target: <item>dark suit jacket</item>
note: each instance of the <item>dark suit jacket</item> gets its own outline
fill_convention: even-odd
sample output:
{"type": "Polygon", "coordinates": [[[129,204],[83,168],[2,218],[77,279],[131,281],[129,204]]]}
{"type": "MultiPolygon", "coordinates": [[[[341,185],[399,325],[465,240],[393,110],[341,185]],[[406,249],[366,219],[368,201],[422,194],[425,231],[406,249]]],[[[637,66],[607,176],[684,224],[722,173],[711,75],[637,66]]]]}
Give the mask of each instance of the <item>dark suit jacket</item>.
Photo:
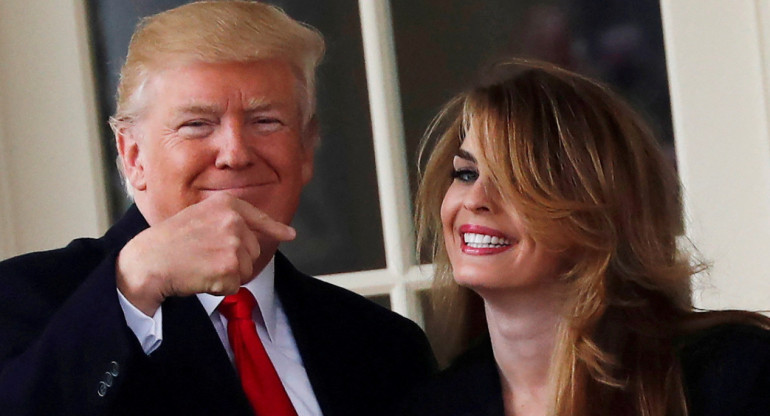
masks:
{"type": "MultiPolygon", "coordinates": [[[[710,329],[684,340],[680,355],[689,409],[689,416],[770,416],[770,332],[747,326],[726,325],[710,329]]],[[[426,385],[418,387],[411,397],[406,400],[405,409],[401,413],[407,415],[456,416],[504,416],[504,409],[500,380],[488,336],[459,358],[447,369],[426,385]]]]}
{"type": "MultiPolygon", "coordinates": [[[[159,349],[147,357],[126,323],[116,295],[115,262],[118,252],[130,239],[148,226],[135,206],[100,239],[78,239],[61,249],[24,255],[0,263],[0,415],[173,415],[249,415],[251,410],[234,369],[206,313],[196,297],[168,298],[162,306],[164,340],[159,349]]],[[[425,336],[414,323],[353,293],[301,274],[279,252],[276,256],[275,289],[283,305],[312,386],[324,416],[388,414],[390,402],[399,399],[411,386],[426,379],[436,365],[425,336]]]]}

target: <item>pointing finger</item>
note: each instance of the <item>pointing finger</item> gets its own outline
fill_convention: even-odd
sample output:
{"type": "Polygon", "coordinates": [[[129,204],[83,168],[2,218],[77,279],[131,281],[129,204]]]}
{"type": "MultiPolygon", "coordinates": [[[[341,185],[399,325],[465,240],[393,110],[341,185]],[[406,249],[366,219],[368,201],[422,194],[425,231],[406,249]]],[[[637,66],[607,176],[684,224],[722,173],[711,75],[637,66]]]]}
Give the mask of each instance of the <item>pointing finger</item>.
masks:
{"type": "Polygon", "coordinates": [[[273,238],[278,241],[292,241],[296,236],[296,230],[292,227],[275,220],[262,211],[256,208],[247,202],[240,200],[235,200],[235,208],[242,216],[246,222],[247,226],[253,231],[273,238]]]}

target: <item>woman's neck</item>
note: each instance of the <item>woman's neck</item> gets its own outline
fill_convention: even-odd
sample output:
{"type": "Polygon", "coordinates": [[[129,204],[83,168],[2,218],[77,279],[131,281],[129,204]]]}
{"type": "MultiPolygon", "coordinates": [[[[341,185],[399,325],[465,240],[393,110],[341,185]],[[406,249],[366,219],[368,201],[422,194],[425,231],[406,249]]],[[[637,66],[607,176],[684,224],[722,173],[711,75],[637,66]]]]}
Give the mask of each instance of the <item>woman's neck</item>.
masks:
{"type": "Polygon", "coordinates": [[[560,320],[563,300],[554,287],[543,287],[515,290],[502,293],[482,294],[494,355],[500,373],[506,411],[506,415],[544,415],[548,408],[551,395],[548,389],[548,374],[560,320]]]}

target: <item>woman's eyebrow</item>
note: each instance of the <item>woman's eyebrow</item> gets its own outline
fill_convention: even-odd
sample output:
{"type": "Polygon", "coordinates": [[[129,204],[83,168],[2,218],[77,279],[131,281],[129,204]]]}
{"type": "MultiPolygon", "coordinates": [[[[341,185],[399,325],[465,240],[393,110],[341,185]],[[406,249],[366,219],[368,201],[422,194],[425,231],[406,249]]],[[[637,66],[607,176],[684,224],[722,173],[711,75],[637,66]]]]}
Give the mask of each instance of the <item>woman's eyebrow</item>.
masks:
{"type": "Polygon", "coordinates": [[[463,149],[458,149],[456,156],[468,161],[475,163],[477,163],[477,161],[475,157],[469,152],[463,149]]]}

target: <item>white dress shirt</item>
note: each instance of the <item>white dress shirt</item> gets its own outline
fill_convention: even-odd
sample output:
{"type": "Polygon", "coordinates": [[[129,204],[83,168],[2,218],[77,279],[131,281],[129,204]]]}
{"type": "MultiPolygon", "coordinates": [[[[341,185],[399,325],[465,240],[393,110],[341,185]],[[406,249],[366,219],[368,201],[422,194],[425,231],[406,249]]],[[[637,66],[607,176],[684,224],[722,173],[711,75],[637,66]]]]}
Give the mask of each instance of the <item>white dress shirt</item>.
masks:
{"type": "MultiPolygon", "coordinates": [[[[259,337],[281,380],[293,405],[299,416],[322,416],[320,408],[311,386],[287,318],[280,301],[275,294],[274,285],[275,274],[273,258],[267,266],[253,279],[243,286],[253,294],[259,306],[253,309],[253,317],[259,337]]],[[[145,353],[149,354],[158,348],[162,342],[162,307],[151,318],[134,307],[118,290],[118,297],[128,325],[137,337],[145,353]]],[[[209,316],[230,359],[234,364],[234,357],[227,333],[227,319],[216,310],[224,297],[207,294],[197,294],[198,298],[209,316]]]]}

